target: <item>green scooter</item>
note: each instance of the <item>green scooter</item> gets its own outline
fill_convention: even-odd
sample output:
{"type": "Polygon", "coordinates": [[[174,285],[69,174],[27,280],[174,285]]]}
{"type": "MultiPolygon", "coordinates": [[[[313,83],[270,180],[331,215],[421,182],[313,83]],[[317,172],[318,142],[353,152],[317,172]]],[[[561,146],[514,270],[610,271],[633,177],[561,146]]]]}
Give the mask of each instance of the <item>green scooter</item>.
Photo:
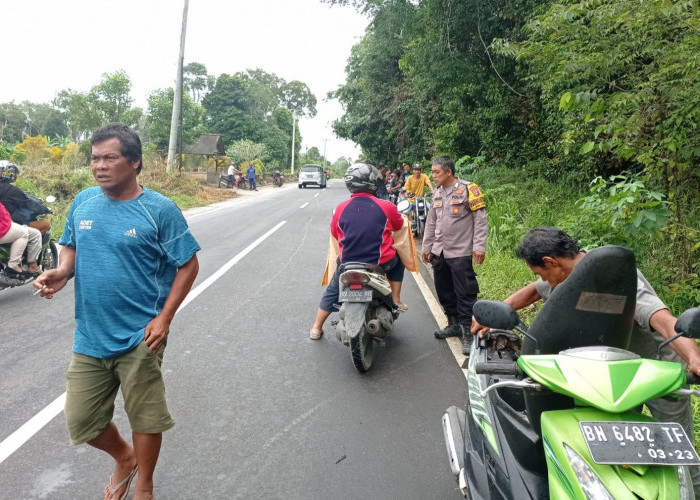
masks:
{"type": "MultiPolygon", "coordinates": [[[[451,468],[462,494],[467,498],[502,499],[538,498],[569,499],[694,499],[694,494],[688,466],[700,464],[691,439],[678,423],[660,422],[637,411],[644,402],[657,397],[700,394],[684,386],[698,382],[697,376],[685,373],[681,364],[642,358],[624,348],[629,346],[636,299],[636,266],[633,254],[622,247],[603,247],[589,252],[566,281],[556,288],[528,330],[509,305],[496,301],[477,301],[473,316],[483,325],[493,328],[488,337],[473,344],[468,367],[469,400],[465,411],[455,406],[449,408],[441,420],[451,468]]],[[[683,312],[676,325],[677,334],[700,339],[700,308],[683,312]]]]}

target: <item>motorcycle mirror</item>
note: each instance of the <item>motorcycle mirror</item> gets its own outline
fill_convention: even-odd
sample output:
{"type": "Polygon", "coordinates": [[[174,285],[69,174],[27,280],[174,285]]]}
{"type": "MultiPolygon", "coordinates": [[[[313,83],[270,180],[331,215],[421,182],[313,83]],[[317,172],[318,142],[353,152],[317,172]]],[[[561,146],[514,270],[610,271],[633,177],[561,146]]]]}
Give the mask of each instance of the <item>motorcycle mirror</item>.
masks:
{"type": "Polygon", "coordinates": [[[398,203],[397,208],[398,211],[402,212],[408,209],[410,205],[410,202],[407,200],[402,200],[402,201],[398,203]]]}
{"type": "Polygon", "coordinates": [[[52,195],[50,195],[46,197],[45,201],[48,203],[52,203],[56,201],[56,197],[52,195]]]}
{"type": "Polygon", "coordinates": [[[474,318],[482,325],[491,328],[507,330],[512,330],[521,323],[517,313],[510,305],[500,301],[490,300],[479,300],[474,304],[473,311],[474,318]]]}
{"type": "Polygon", "coordinates": [[[696,339],[700,337],[700,308],[687,309],[684,313],[683,312],[677,321],[675,327],[675,332],[681,333],[685,336],[696,339]]]}

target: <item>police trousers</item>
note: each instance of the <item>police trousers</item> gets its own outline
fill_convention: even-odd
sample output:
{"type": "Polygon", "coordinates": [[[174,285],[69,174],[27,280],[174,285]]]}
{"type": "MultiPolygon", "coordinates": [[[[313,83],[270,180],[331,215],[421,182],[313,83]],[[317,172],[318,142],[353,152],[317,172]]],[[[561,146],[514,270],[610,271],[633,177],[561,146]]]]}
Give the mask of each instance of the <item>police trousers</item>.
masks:
{"type": "Polygon", "coordinates": [[[472,319],[472,308],[477,299],[479,288],[472,262],[471,256],[467,256],[452,258],[445,258],[443,252],[439,256],[431,253],[430,258],[434,273],[434,282],[439,301],[447,317],[458,317],[460,323],[469,329],[472,319]]]}

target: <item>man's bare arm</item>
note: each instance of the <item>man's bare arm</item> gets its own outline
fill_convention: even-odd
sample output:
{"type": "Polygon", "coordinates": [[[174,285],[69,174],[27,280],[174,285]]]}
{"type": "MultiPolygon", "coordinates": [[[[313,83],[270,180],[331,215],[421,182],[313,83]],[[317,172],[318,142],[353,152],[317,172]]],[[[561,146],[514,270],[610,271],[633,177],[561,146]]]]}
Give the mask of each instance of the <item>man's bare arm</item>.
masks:
{"type": "Polygon", "coordinates": [[[65,246],[61,248],[59,260],[59,265],[57,269],[48,270],[43,273],[34,281],[33,285],[35,289],[40,290],[40,295],[45,298],[50,299],[67,284],[68,280],[74,276],[76,250],[65,246]]]}
{"type": "MultiPolygon", "coordinates": [[[[532,304],[541,299],[541,298],[533,282],[514,293],[504,300],[504,302],[510,305],[516,310],[522,309],[532,304]]],[[[478,323],[475,318],[473,318],[470,330],[472,334],[478,334],[481,338],[491,329],[478,323]]]]}
{"type": "MultiPolygon", "coordinates": [[[[700,375],[700,350],[695,340],[686,337],[682,337],[670,343],[670,345],[676,353],[688,363],[689,370],[695,374],[700,375]]],[[[676,335],[675,326],[677,319],[672,315],[668,309],[662,309],[653,313],[649,321],[650,326],[661,334],[666,340],[676,335]]]]}
{"type": "Polygon", "coordinates": [[[177,310],[189,292],[198,273],[199,267],[197,256],[195,254],[189,261],[179,268],[172,285],[171,290],[166,300],[163,308],[160,314],[153,319],[146,327],[145,332],[145,340],[148,346],[151,350],[156,351],[163,343],[167,337],[170,325],[177,310]]]}

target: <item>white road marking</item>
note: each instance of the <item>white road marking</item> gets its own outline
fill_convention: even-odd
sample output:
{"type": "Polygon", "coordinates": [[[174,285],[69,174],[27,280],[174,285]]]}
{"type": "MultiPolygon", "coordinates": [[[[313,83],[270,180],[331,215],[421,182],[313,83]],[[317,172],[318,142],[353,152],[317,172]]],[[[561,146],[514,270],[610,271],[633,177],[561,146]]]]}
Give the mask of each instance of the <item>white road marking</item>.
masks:
{"type": "Polygon", "coordinates": [[[317,197],[321,194],[319,193],[317,193],[313,196],[316,197],[317,197]]]}
{"type": "Polygon", "coordinates": [[[309,202],[304,203],[302,206],[298,207],[301,209],[302,209],[309,205],[309,202]]]}
{"type": "MultiPolygon", "coordinates": [[[[439,303],[420,273],[410,272],[416,282],[429,308],[435,319],[437,324],[440,329],[444,328],[447,324],[447,319],[439,303]]],[[[446,340],[457,362],[466,378],[468,377],[468,370],[464,368],[466,358],[462,353],[462,340],[457,337],[449,337],[446,340]]]]}
{"type": "MultiPolygon", "coordinates": [[[[30,439],[62,411],[65,404],[66,394],[65,392],[0,443],[0,464],[30,439]]],[[[230,260],[188,294],[178,309],[178,313],[181,310],[215,282],[244,257],[287,222],[282,220],[277,225],[257,239],[242,251],[230,260]]]]}
{"type": "Polygon", "coordinates": [[[10,456],[35,434],[63,410],[65,403],[66,394],[65,392],[57,398],[51,403],[7,438],[0,443],[0,463],[10,456]]]}

